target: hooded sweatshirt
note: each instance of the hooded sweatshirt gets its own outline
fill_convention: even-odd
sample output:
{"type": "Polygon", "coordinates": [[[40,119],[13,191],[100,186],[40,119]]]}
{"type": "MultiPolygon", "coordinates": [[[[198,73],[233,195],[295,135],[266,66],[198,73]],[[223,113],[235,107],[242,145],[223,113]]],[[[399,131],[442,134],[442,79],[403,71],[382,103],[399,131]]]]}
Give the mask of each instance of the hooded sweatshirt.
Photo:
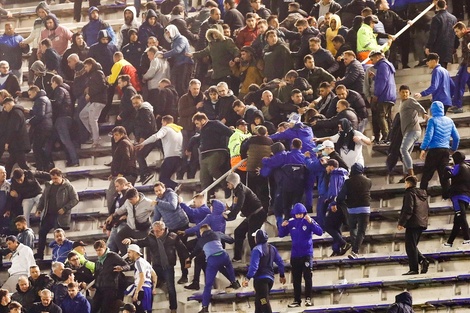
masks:
{"type": "MultiPolygon", "coordinates": [[[[118,34],[117,42],[117,46],[119,50],[123,47],[129,43],[129,36],[128,31],[130,28],[134,28],[138,29],[141,25],[141,23],[136,19],[137,13],[136,15],[136,10],[134,6],[129,6],[124,9],[124,14],[127,10],[128,11],[132,12],[133,16],[133,17],[130,24],[125,23],[122,25],[118,34]]],[[[143,42],[142,39],[141,42],[143,42]]]]}
{"type": "Polygon", "coordinates": [[[372,184],[371,180],[364,175],[364,167],[361,163],[356,163],[352,166],[349,179],[345,181],[337,197],[337,202],[340,203],[345,201],[348,209],[348,214],[361,214],[363,213],[370,214],[370,199],[371,201],[370,191],[372,184]]]}
{"type": "Polygon", "coordinates": [[[169,32],[169,36],[165,35],[165,39],[171,43],[171,49],[163,54],[163,58],[172,58],[173,62],[173,66],[176,66],[184,64],[193,64],[193,59],[185,55],[190,52],[190,47],[189,42],[187,38],[181,35],[178,29],[175,25],[169,25],[164,29],[169,32]]]}
{"type": "Polygon", "coordinates": [[[106,22],[99,18],[95,20],[91,18],[91,13],[98,9],[93,6],[88,9],[89,15],[89,23],[83,26],[82,31],[84,39],[87,45],[91,46],[97,42],[98,42],[98,34],[100,30],[106,30],[111,38],[111,41],[114,45],[117,42],[116,35],[112,27],[106,22]]]}
{"type": "Polygon", "coordinates": [[[53,29],[49,30],[50,29],[45,29],[41,31],[41,40],[47,38],[51,39],[52,43],[52,48],[54,48],[61,57],[67,49],[72,38],[73,33],[69,29],[59,25],[59,21],[55,15],[50,14],[46,16],[45,20],[52,19],[55,25],[53,29]]]}
{"type": "Polygon", "coordinates": [[[184,128],[174,123],[170,123],[160,128],[158,132],[152,135],[141,144],[145,145],[161,140],[162,142],[165,158],[172,157],[181,157],[182,151],[182,146],[183,138],[181,130],[184,128]]]}
{"type": "Polygon", "coordinates": [[[274,272],[273,263],[277,264],[279,269],[280,277],[284,277],[284,265],[283,261],[276,248],[270,244],[267,243],[268,237],[267,233],[263,230],[259,229],[253,234],[255,237],[255,241],[257,245],[253,248],[250,259],[250,264],[248,269],[247,278],[250,279],[252,278],[259,279],[267,278],[274,281],[274,272]]]}
{"type": "MultiPolygon", "coordinates": [[[[339,35],[343,35],[341,36],[346,37],[348,31],[343,26],[342,28],[341,19],[336,13],[331,16],[331,20],[335,20],[336,22],[336,26],[335,30],[332,30],[331,27],[328,27],[325,34],[326,38],[326,49],[332,53],[334,56],[337,52],[333,45],[332,39],[336,36],[339,35]]],[[[321,4],[321,0],[320,2],[320,6],[324,6],[321,4]]]]}
{"type": "Polygon", "coordinates": [[[111,38],[107,31],[108,30],[100,30],[98,34],[98,42],[91,46],[89,53],[89,57],[94,58],[102,67],[103,71],[106,76],[110,75],[112,67],[114,63],[113,58],[114,53],[118,51],[117,47],[109,41],[106,45],[100,42],[100,39],[106,37],[111,38]]]}
{"type": "Polygon", "coordinates": [[[444,106],[442,102],[438,101],[434,101],[431,105],[430,109],[432,116],[428,121],[424,138],[420,148],[424,150],[439,148],[449,148],[449,139],[452,138],[452,151],[456,151],[458,149],[460,138],[458,131],[453,121],[448,117],[444,116],[444,106]]]}
{"type": "Polygon", "coordinates": [[[140,27],[138,32],[138,36],[139,40],[143,43],[147,43],[148,38],[151,36],[155,36],[158,40],[160,43],[164,43],[164,29],[162,25],[158,22],[158,19],[156,12],[152,9],[149,9],[146,14],[146,20],[140,27]],[[150,24],[149,19],[153,17],[157,18],[157,21],[154,26],[150,24]]]}
{"type": "Polygon", "coordinates": [[[305,206],[301,203],[298,203],[293,206],[291,213],[293,217],[288,220],[288,225],[279,227],[279,237],[284,237],[290,234],[292,241],[292,246],[291,257],[296,258],[308,256],[313,256],[313,252],[312,233],[320,237],[323,233],[322,229],[315,220],[311,219],[310,223],[304,218],[307,213],[305,206]],[[302,218],[296,218],[295,214],[302,214],[302,218]]]}
{"type": "Polygon", "coordinates": [[[391,305],[387,312],[392,313],[412,313],[414,312],[412,308],[412,297],[410,293],[406,291],[396,295],[395,299],[395,303],[391,305]]]}
{"type": "Polygon", "coordinates": [[[192,227],[185,230],[185,235],[193,235],[195,234],[199,236],[199,231],[201,226],[205,224],[209,225],[213,231],[225,233],[226,225],[226,221],[223,215],[226,207],[221,201],[217,200],[212,200],[212,213],[207,215],[203,220],[196,225],[192,227]]]}
{"type": "MultiPolygon", "coordinates": [[[[26,44],[30,44],[31,48],[33,49],[37,49],[41,38],[41,32],[45,29],[45,25],[43,20],[39,17],[34,20],[33,28],[30,34],[23,42],[26,44]]],[[[50,9],[46,1],[40,1],[35,10],[36,14],[40,8],[41,9],[45,10],[48,14],[50,13],[50,9]]]]}

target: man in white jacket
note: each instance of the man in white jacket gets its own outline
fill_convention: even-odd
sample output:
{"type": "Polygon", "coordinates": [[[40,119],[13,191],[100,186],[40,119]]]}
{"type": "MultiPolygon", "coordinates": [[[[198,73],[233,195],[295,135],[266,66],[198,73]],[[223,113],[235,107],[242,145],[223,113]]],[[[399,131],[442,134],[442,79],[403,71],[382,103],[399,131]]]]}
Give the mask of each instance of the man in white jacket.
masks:
{"type": "Polygon", "coordinates": [[[162,141],[164,155],[165,157],[161,166],[159,181],[163,182],[167,187],[174,190],[179,185],[171,179],[172,175],[177,171],[181,163],[182,147],[183,137],[181,131],[182,127],[173,123],[175,119],[170,115],[166,115],[162,117],[162,126],[160,130],[135,147],[136,150],[141,150],[145,145],[154,144],[158,139],[162,141]]]}
{"type": "Polygon", "coordinates": [[[34,257],[33,252],[31,248],[20,243],[16,237],[16,236],[11,235],[6,238],[7,245],[11,252],[11,267],[8,269],[9,277],[2,287],[12,293],[16,291],[16,285],[20,276],[28,276],[30,267],[36,264],[34,257]]]}

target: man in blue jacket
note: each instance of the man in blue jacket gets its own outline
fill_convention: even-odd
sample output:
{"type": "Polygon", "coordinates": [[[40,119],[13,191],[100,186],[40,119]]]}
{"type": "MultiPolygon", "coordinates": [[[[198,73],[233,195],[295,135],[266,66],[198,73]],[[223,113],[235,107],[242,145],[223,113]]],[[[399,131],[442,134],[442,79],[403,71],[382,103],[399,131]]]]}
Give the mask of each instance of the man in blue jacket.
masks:
{"type": "Polygon", "coordinates": [[[21,83],[23,74],[21,69],[22,65],[22,53],[29,53],[29,45],[25,44],[20,44],[25,39],[20,35],[15,33],[14,27],[12,23],[6,23],[5,26],[4,34],[0,36],[0,60],[4,60],[8,62],[10,66],[12,73],[17,77],[19,82],[21,83]]]}
{"type": "Polygon", "coordinates": [[[89,302],[83,294],[79,292],[79,284],[76,282],[72,282],[67,285],[68,291],[68,295],[61,304],[62,312],[65,313],[91,313],[91,306],[89,302]]]}
{"type": "Polygon", "coordinates": [[[444,115],[452,104],[452,99],[451,92],[454,88],[454,83],[450,76],[448,71],[443,67],[439,63],[439,55],[436,53],[429,53],[427,57],[426,62],[428,68],[432,69],[431,86],[425,90],[420,93],[415,93],[414,97],[418,99],[425,96],[432,95],[432,101],[440,101],[444,106],[444,115]]]}
{"type": "Polygon", "coordinates": [[[252,234],[257,244],[252,251],[248,272],[246,278],[241,285],[247,287],[250,279],[254,277],[255,301],[255,312],[272,312],[269,300],[269,294],[274,282],[274,273],[273,262],[278,265],[280,276],[280,282],[285,285],[286,279],[284,273],[284,263],[276,248],[270,244],[267,243],[268,237],[266,231],[260,229],[252,234]]]}
{"type": "Polygon", "coordinates": [[[382,52],[377,50],[370,53],[369,56],[376,70],[374,88],[374,94],[371,99],[372,117],[372,123],[374,135],[374,141],[378,142],[380,137],[380,132],[382,135],[382,140],[388,141],[389,134],[391,127],[391,112],[396,100],[395,69],[393,65],[387,60],[382,52]]]}
{"type": "Polygon", "coordinates": [[[110,38],[110,42],[116,46],[117,41],[115,33],[112,27],[106,22],[101,19],[99,15],[99,9],[95,6],[90,6],[88,10],[89,22],[85,25],[84,25],[82,29],[83,37],[88,47],[90,47],[98,42],[98,34],[100,30],[106,30],[110,38]]]}
{"type": "Polygon", "coordinates": [[[445,111],[443,103],[439,101],[434,101],[431,105],[430,109],[432,116],[428,121],[424,138],[420,148],[421,150],[420,159],[425,161],[423,171],[423,175],[420,184],[420,189],[427,190],[428,184],[437,169],[438,172],[440,183],[442,187],[442,195],[444,199],[448,199],[449,180],[445,178],[446,172],[446,168],[449,163],[449,139],[452,138],[452,154],[458,149],[460,138],[458,131],[452,119],[445,116],[445,111]]]}
{"type": "Polygon", "coordinates": [[[200,226],[200,238],[195,248],[189,257],[192,258],[200,253],[202,249],[206,257],[207,265],[205,275],[205,284],[202,299],[202,308],[198,313],[209,313],[208,307],[210,303],[212,286],[213,286],[216,276],[219,271],[231,281],[229,288],[238,289],[241,287],[238,281],[236,280],[234,270],[228,254],[224,249],[222,245],[222,240],[229,243],[234,243],[234,239],[220,232],[214,232],[207,224],[200,226]]]}
{"type": "Polygon", "coordinates": [[[305,306],[314,306],[311,300],[312,284],[312,269],[313,251],[312,234],[320,236],[323,234],[323,230],[307,213],[305,206],[300,203],[296,203],[293,208],[291,214],[294,217],[283,222],[279,231],[279,237],[284,237],[290,234],[292,241],[291,261],[294,290],[294,302],[287,306],[292,308],[301,306],[301,280],[303,275],[305,282],[305,306]]]}

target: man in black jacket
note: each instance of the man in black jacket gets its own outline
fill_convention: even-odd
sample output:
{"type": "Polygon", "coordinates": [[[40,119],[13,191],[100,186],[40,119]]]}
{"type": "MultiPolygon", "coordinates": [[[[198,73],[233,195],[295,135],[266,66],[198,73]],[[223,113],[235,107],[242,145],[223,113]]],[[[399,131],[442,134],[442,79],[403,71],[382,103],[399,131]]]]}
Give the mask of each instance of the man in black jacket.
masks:
{"type": "Polygon", "coordinates": [[[52,301],[53,297],[53,295],[51,291],[47,289],[45,289],[40,292],[40,297],[41,301],[37,303],[34,303],[30,311],[28,312],[33,313],[40,313],[44,312],[55,313],[62,313],[62,312],[61,308],[52,301]]]}
{"type": "Polygon", "coordinates": [[[121,126],[115,126],[112,131],[114,141],[111,168],[111,175],[108,177],[110,184],[106,193],[107,205],[110,209],[117,194],[115,190],[115,180],[119,177],[125,177],[131,184],[135,183],[137,176],[136,157],[133,144],[127,136],[126,130],[121,126]]]}
{"type": "Polygon", "coordinates": [[[123,126],[126,130],[127,134],[129,135],[134,132],[134,125],[135,119],[134,119],[136,112],[132,105],[132,97],[138,93],[132,85],[130,80],[130,76],[125,74],[118,77],[118,87],[122,90],[122,95],[120,104],[119,109],[119,113],[116,119],[116,126],[123,126]]]}
{"type": "Polygon", "coordinates": [[[340,203],[344,201],[347,206],[351,241],[352,245],[352,251],[348,258],[353,259],[358,257],[359,249],[365,236],[365,233],[369,222],[370,212],[370,190],[372,185],[371,180],[364,175],[364,167],[359,163],[355,163],[351,169],[350,177],[344,183],[337,197],[337,202],[340,203]]]}
{"type": "Polygon", "coordinates": [[[309,48],[311,53],[314,58],[314,62],[316,66],[325,69],[328,73],[333,74],[339,69],[339,65],[330,51],[326,49],[321,46],[321,39],[318,37],[313,37],[309,39],[309,48]]]}
{"type": "Polygon", "coordinates": [[[92,312],[95,313],[99,312],[101,308],[110,313],[117,313],[119,310],[118,293],[119,281],[122,275],[121,272],[130,270],[130,266],[117,254],[109,250],[103,240],[99,240],[94,243],[94,248],[98,257],[95,269],[95,283],[94,285],[96,289],[95,295],[92,302],[92,312]]]}
{"type": "Polygon", "coordinates": [[[312,128],[314,132],[316,137],[332,136],[338,132],[338,126],[340,118],[347,118],[351,122],[353,129],[357,130],[358,124],[358,118],[356,112],[350,108],[350,103],[346,100],[342,99],[337,102],[336,107],[337,114],[329,119],[320,120],[316,120],[312,122],[312,128]]]}
{"type": "Polygon", "coordinates": [[[52,104],[45,91],[36,86],[31,86],[28,91],[29,98],[34,101],[33,107],[29,112],[30,116],[29,123],[31,127],[29,131],[31,136],[34,158],[36,162],[36,169],[43,171],[47,171],[54,167],[52,161],[52,155],[50,149],[45,149],[46,145],[50,141],[50,137],[52,133],[53,123],[53,119],[52,104]]]}
{"type": "Polygon", "coordinates": [[[236,4],[234,0],[224,0],[224,3],[223,1],[225,11],[224,18],[224,23],[230,26],[231,34],[233,34],[238,29],[242,28],[245,24],[245,19],[241,12],[236,8],[236,4]]]}
{"type": "MultiPolygon", "coordinates": [[[[153,108],[151,104],[144,101],[142,95],[135,95],[131,98],[132,102],[132,105],[136,112],[134,123],[134,132],[135,140],[140,144],[155,133],[157,128],[155,117],[153,113],[153,108]]],[[[147,145],[137,151],[136,155],[139,168],[140,182],[144,185],[148,183],[154,176],[149,169],[146,160],[146,158],[155,147],[157,147],[157,142],[155,142],[147,145]]]]}
{"type": "Polygon", "coordinates": [[[3,102],[3,109],[6,113],[6,121],[4,129],[6,130],[5,151],[9,151],[9,157],[5,166],[7,174],[7,177],[9,177],[15,163],[17,163],[20,168],[28,170],[30,169],[26,163],[26,158],[25,154],[30,151],[30,144],[29,137],[26,125],[26,120],[24,114],[24,110],[22,106],[16,105],[13,98],[6,98],[3,102]]]}
{"type": "Polygon", "coordinates": [[[6,90],[11,96],[15,97],[20,94],[21,94],[21,89],[18,78],[14,75],[12,71],[10,71],[9,64],[7,61],[3,60],[1,61],[0,62],[0,73],[2,77],[2,81],[4,78],[4,81],[1,87],[1,88],[6,90]]]}
{"type": "Polygon", "coordinates": [[[355,112],[357,116],[358,120],[358,126],[357,130],[363,133],[367,124],[368,120],[368,114],[365,101],[362,95],[354,90],[348,89],[343,85],[337,85],[335,89],[336,93],[336,97],[333,99],[328,111],[325,115],[327,118],[331,118],[332,116],[336,115],[336,105],[340,99],[347,100],[351,107],[355,112]]]}
{"type": "MultiPolygon", "coordinates": [[[[200,131],[199,141],[200,161],[200,173],[201,187],[204,189],[210,185],[213,181],[223,175],[229,168],[229,156],[227,146],[227,140],[232,135],[233,131],[219,121],[214,120],[210,121],[204,113],[197,113],[193,116],[192,120],[195,125],[200,131]]],[[[227,197],[228,192],[226,190],[226,195],[227,197]]]]}
{"type": "MultiPolygon", "coordinates": [[[[227,177],[227,187],[233,191],[233,203],[227,218],[228,221],[235,220],[240,211],[245,218],[234,231],[235,242],[233,262],[240,262],[242,258],[243,243],[246,237],[246,233],[251,234],[262,226],[266,220],[267,216],[267,213],[264,209],[260,200],[253,191],[240,182],[240,176],[235,173],[230,173],[227,177]]],[[[253,236],[249,235],[248,240],[251,250],[256,244],[253,236]]]]}
{"type": "Polygon", "coordinates": [[[299,34],[300,41],[300,45],[299,50],[295,52],[291,52],[292,56],[297,59],[298,66],[296,68],[300,67],[305,56],[310,53],[309,46],[309,38],[316,37],[320,36],[320,32],[314,28],[309,26],[306,19],[299,19],[295,24],[299,34]]]}
{"type": "Polygon", "coordinates": [[[127,238],[123,240],[123,244],[136,244],[141,247],[149,247],[152,255],[152,265],[159,278],[158,283],[160,287],[162,282],[166,282],[169,294],[170,310],[175,313],[177,309],[177,296],[175,286],[175,273],[174,268],[176,264],[176,254],[181,260],[185,260],[186,266],[190,267],[189,253],[177,234],[168,231],[163,221],[157,221],[152,224],[152,232],[149,233],[148,236],[142,239],[137,239],[127,238]]]}
{"type": "Polygon", "coordinates": [[[406,228],[405,235],[405,246],[410,270],[402,275],[414,275],[419,274],[418,269],[418,265],[421,264],[421,274],[427,273],[429,265],[429,261],[421,254],[417,246],[422,232],[427,228],[428,223],[429,205],[427,199],[427,194],[426,190],[416,188],[418,180],[415,176],[408,176],[405,180],[405,194],[403,200],[403,205],[401,210],[397,228],[400,231],[406,228]]]}
{"type": "Polygon", "coordinates": [[[54,122],[54,126],[57,136],[65,147],[67,152],[67,159],[66,167],[75,167],[79,166],[79,161],[75,146],[71,138],[71,134],[73,119],[73,107],[70,95],[69,86],[63,82],[63,78],[59,75],[55,75],[52,79],[53,97],[51,100],[53,109],[54,122]]]}

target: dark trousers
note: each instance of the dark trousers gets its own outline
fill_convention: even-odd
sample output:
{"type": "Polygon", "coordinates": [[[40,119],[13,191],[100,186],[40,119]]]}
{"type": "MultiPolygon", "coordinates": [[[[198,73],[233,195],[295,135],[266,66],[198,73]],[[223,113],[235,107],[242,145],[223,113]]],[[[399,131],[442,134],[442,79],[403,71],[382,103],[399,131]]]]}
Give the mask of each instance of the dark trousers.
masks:
{"type": "Polygon", "coordinates": [[[92,308],[91,313],[99,313],[97,312],[106,313],[115,313],[119,312],[120,303],[119,302],[118,293],[116,289],[107,288],[101,289],[102,288],[97,288],[91,304],[92,308]]]}
{"type": "MultiPolygon", "coordinates": [[[[37,255],[40,259],[44,256],[44,252],[46,244],[46,239],[47,235],[51,229],[53,229],[57,228],[57,215],[53,214],[46,213],[46,215],[42,218],[39,231],[39,232],[37,255]]],[[[56,195],[51,195],[54,196],[56,195]]]]}
{"type": "Polygon", "coordinates": [[[306,256],[302,257],[291,257],[292,274],[293,278],[294,294],[294,301],[301,303],[301,287],[302,275],[305,281],[305,298],[311,298],[312,282],[312,256],[306,256]]]}
{"type": "Polygon", "coordinates": [[[174,267],[170,266],[170,268],[164,269],[160,266],[155,266],[154,264],[153,269],[154,269],[156,273],[158,278],[166,283],[168,291],[169,300],[170,306],[170,310],[176,310],[177,308],[177,297],[175,285],[175,276],[174,267]]]}
{"type": "Polygon", "coordinates": [[[325,226],[324,230],[333,237],[333,243],[332,248],[334,252],[338,253],[340,252],[340,248],[346,244],[346,241],[343,239],[341,229],[344,220],[344,216],[341,208],[339,206],[336,212],[332,212],[331,210],[327,209],[325,220],[325,226]]]}
{"type": "Polygon", "coordinates": [[[189,84],[192,74],[194,65],[193,64],[185,63],[186,64],[176,65],[178,66],[173,66],[170,72],[171,82],[173,83],[178,94],[179,95],[181,96],[187,92],[189,84]]]}
{"type": "Polygon", "coordinates": [[[46,151],[46,144],[50,138],[51,134],[51,130],[40,130],[36,128],[33,132],[32,137],[32,142],[33,154],[35,159],[36,165],[37,170],[44,171],[48,171],[51,163],[52,163],[52,159],[51,152],[46,151]]]}
{"type": "Polygon", "coordinates": [[[158,144],[159,143],[155,142],[146,145],[140,150],[136,152],[136,160],[139,166],[139,174],[141,177],[146,175],[149,174],[148,163],[147,165],[146,158],[154,148],[156,148],[158,144]]]}
{"type": "Polygon", "coordinates": [[[255,313],[272,313],[271,304],[270,306],[269,297],[270,291],[272,288],[274,281],[268,278],[263,278],[259,279],[254,279],[254,283],[253,283],[255,291],[255,313]]]}
{"type": "MultiPolygon", "coordinates": [[[[185,267],[185,259],[179,259],[180,263],[182,275],[182,277],[187,277],[189,272],[190,271],[186,268],[185,267]]],[[[176,233],[179,231],[183,231],[189,228],[189,225],[188,224],[176,229],[169,229],[169,233],[176,233]]],[[[186,246],[187,242],[187,236],[185,235],[180,237],[179,237],[182,243],[186,246]]]]}
{"type": "MultiPolygon", "coordinates": [[[[81,14],[82,4],[83,0],[75,0],[74,3],[74,11],[73,9],[74,15],[74,21],[80,22],[81,18],[81,14]]],[[[89,0],[89,7],[102,5],[100,3],[100,0],[89,0]]]]}
{"type": "Polygon", "coordinates": [[[269,191],[269,179],[257,174],[256,172],[248,171],[247,174],[247,185],[257,196],[260,200],[266,212],[268,211],[269,207],[270,200],[269,191]]]}
{"type": "Polygon", "coordinates": [[[420,252],[417,246],[422,232],[423,232],[424,228],[418,227],[416,228],[406,228],[405,235],[405,249],[408,257],[409,263],[409,267],[410,271],[414,271],[418,272],[418,266],[421,261],[425,259],[423,255],[420,252]]]}
{"type": "Polygon", "coordinates": [[[459,68],[457,74],[454,79],[455,83],[454,95],[452,100],[452,104],[458,108],[462,108],[463,95],[465,91],[466,86],[470,86],[470,74],[467,70],[467,66],[459,66],[459,68]]]}
{"type": "Polygon", "coordinates": [[[382,135],[382,140],[388,140],[388,138],[391,127],[392,120],[391,119],[391,111],[394,103],[388,102],[382,102],[380,103],[372,104],[372,123],[375,140],[378,140],[380,137],[380,132],[382,135]]]}
{"type": "Polygon", "coordinates": [[[442,196],[444,199],[448,199],[449,180],[445,178],[446,168],[449,163],[449,149],[445,148],[438,148],[434,149],[429,149],[426,156],[423,171],[423,173],[420,184],[420,189],[427,190],[429,182],[437,169],[439,178],[440,183],[442,187],[442,196]]]}
{"type": "Polygon", "coordinates": [[[24,151],[9,151],[9,156],[6,162],[5,167],[7,175],[7,177],[10,177],[13,167],[16,163],[21,168],[25,170],[29,170],[29,168],[26,162],[26,156],[24,151]]]}
{"type": "MultiPolygon", "coordinates": [[[[200,279],[200,274],[202,270],[205,271],[206,269],[206,263],[205,256],[204,252],[201,252],[195,257],[194,262],[194,273],[193,282],[199,283],[200,279]]],[[[195,246],[196,246],[197,240],[198,239],[192,239],[186,243],[186,248],[187,246],[188,251],[193,251],[195,246]]]]}
{"type": "Polygon", "coordinates": [[[235,241],[234,246],[234,259],[241,260],[243,249],[243,244],[246,237],[247,233],[249,234],[248,239],[250,250],[254,248],[256,244],[254,238],[251,234],[257,230],[260,229],[264,222],[266,221],[267,215],[266,211],[262,208],[260,208],[252,214],[241,222],[234,232],[235,241]]]}
{"type": "Polygon", "coordinates": [[[165,186],[174,189],[178,186],[178,183],[177,183],[170,178],[177,172],[181,165],[181,157],[177,156],[172,156],[174,157],[170,157],[164,158],[163,162],[160,169],[160,173],[159,180],[165,184],[165,186]]]}
{"type": "Polygon", "coordinates": [[[467,223],[466,215],[466,211],[468,208],[469,203],[459,200],[458,203],[458,207],[454,207],[455,212],[453,226],[451,233],[448,240],[446,241],[451,244],[452,244],[459,233],[460,229],[462,232],[464,240],[468,240],[470,239],[468,222],[467,223]]]}
{"type": "Polygon", "coordinates": [[[148,233],[148,230],[135,230],[131,228],[130,228],[128,224],[127,224],[117,233],[116,238],[116,244],[118,247],[120,251],[121,255],[123,255],[127,253],[127,246],[123,244],[122,245],[122,240],[127,239],[125,238],[141,239],[146,237],[148,233]]]}
{"type": "Polygon", "coordinates": [[[359,214],[349,214],[349,224],[352,249],[353,252],[358,253],[361,245],[365,236],[365,234],[369,221],[370,213],[361,213],[359,214]]]}
{"type": "Polygon", "coordinates": [[[303,194],[304,194],[304,190],[300,189],[301,190],[291,191],[283,191],[282,194],[282,205],[284,216],[284,220],[289,220],[291,217],[291,211],[294,204],[301,202],[303,194]]]}

